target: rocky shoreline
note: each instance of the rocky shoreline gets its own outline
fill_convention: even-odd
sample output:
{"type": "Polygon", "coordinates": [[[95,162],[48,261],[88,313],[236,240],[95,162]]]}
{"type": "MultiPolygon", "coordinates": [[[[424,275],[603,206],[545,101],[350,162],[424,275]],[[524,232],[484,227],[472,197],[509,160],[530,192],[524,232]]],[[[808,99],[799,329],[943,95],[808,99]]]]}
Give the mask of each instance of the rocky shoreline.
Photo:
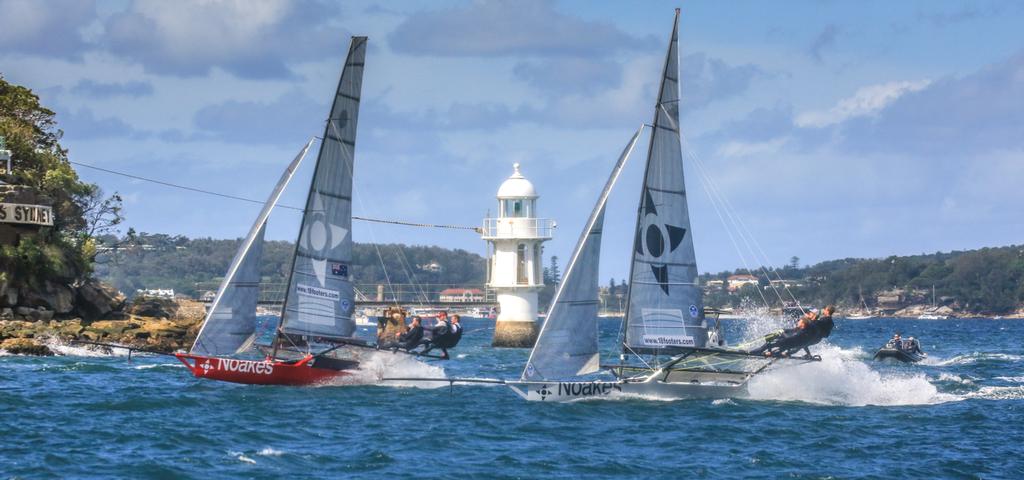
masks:
{"type": "Polygon", "coordinates": [[[49,347],[55,343],[64,344],[76,340],[81,340],[129,345],[159,351],[170,352],[190,346],[206,314],[203,303],[189,300],[138,299],[122,311],[111,311],[103,319],[91,321],[79,317],[63,320],[43,319],[38,314],[20,315],[19,319],[0,320],[0,349],[10,354],[41,355],[52,355],[56,353],[49,347]]]}

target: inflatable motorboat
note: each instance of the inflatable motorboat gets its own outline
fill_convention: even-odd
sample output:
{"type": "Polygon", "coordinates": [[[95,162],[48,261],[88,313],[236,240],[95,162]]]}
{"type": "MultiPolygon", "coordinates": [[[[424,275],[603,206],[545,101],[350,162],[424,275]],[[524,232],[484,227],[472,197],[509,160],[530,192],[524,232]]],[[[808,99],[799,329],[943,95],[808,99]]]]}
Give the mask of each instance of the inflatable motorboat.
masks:
{"type": "Polygon", "coordinates": [[[916,363],[926,358],[927,354],[921,350],[919,341],[913,337],[901,340],[891,340],[874,354],[874,360],[879,360],[892,359],[907,363],[916,363]]]}

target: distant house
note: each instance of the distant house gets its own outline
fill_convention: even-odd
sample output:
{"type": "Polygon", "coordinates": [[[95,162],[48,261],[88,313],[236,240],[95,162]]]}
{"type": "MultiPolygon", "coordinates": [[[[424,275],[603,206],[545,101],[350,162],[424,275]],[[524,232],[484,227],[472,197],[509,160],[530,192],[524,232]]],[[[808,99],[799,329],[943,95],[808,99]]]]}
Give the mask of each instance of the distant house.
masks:
{"type": "Polygon", "coordinates": [[[741,274],[739,275],[732,275],[727,278],[729,292],[736,292],[746,285],[752,285],[757,288],[758,282],[757,277],[747,274],[741,274]]]}
{"type": "Polygon", "coordinates": [[[799,280],[783,279],[770,280],[770,286],[777,288],[791,288],[802,287],[804,286],[803,282],[799,280]]]}
{"type": "Polygon", "coordinates": [[[143,297],[158,298],[175,299],[175,293],[173,289],[137,289],[136,292],[136,296],[143,297]]]}
{"type": "Polygon", "coordinates": [[[440,292],[439,298],[440,302],[447,303],[480,302],[484,301],[485,296],[483,291],[479,289],[449,288],[440,292]]]}
{"type": "Polygon", "coordinates": [[[216,295],[216,291],[204,291],[200,297],[200,300],[204,302],[211,302],[215,299],[216,295]]]}
{"type": "Polygon", "coordinates": [[[880,307],[887,308],[895,308],[900,306],[905,300],[905,292],[901,289],[893,289],[888,291],[880,292],[875,297],[876,302],[880,307]]]}
{"type": "Polygon", "coordinates": [[[444,269],[437,261],[433,261],[429,263],[424,265],[418,265],[418,268],[423,271],[431,273],[439,273],[444,269]]]}
{"type": "Polygon", "coordinates": [[[709,280],[705,282],[705,286],[708,290],[715,289],[719,290],[724,288],[725,281],[721,280],[709,280]]]}

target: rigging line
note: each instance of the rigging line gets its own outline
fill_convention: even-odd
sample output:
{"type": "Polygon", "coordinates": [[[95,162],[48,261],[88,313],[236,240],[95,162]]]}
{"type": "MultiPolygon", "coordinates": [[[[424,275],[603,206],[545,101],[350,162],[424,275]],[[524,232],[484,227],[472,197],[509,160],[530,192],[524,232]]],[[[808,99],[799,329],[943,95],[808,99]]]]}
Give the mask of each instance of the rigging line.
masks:
{"type": "MultiPolygon", "coordinates": [[[[213,191],[164,181],[100,167],[75,161],[69,161],[71,164],[111,174],[170,187],[249,203],[264,204],[264,201],[217,192],[213,191]]],[[[469,230],[479,233],[480,227],[445,224],[436,224],[417,222],[409,222],[397,220],[390,220],[352,215],[353,220],[378,223],[418,227],[463,230],[469,230]]],[[[303,208],[281,204],[277,204],[277,208],[287,209],[295,211],[304,212],[303,208]]]]}
{"type": "MultiPolygon", "coordinates": [[[[760,269],[764,274],[769,283],[769,287],[773,290],[780,302],[780,305],[784,305],[784,301],[781,295],[775,286],[771,284],[771,275],[765,270],[764,263],[751,246],[750,241],[741,228],[736,214],[728,208],[725,198],[711,178],[706,166],[688,149],[688,155],[698,167],[702,183],[705,187],[705,191],[713,201],[713,205],[720,206],[745,247],[755,263],[762,263],[760,269]]],[[[744,264],[748,271],[753,271],[748,264],[744,259],[744,264]]],[[[770,308],[766,298],[762,297],[765,301],[766,307],[770,308]]]]}
{"type": "MultiPolygon", "coordinates": [[[[694,162],[698,169],[698,178],[705,186],[705,192],[709,194],[712,205],[724,226],[727,234],[741,260],[748,272],[751,271],[744,255],[740,249],[738,244],[723,217],[714,197],[710,194],[705,181],[706,173],[698,160],[694,162]]],[[[687,149],[688,154],[690,150],[688,142],[685,142],[685,138],[680,130],[679,125],[673,120],[668,112],[660,103],[658,106],[668,119],[671,124],[679,134],[680,141],[686,143],[687,149]]],[[[760,288],[756,288],[759,295],[767,307],[769,303],[760,288]]],[[[697,160],[694,156],[690,155],[692,159],[697,160]]]]}
{"type": "MultiPolygon", "coordinates": [[[[68,161],[72,164],[112,174],[143,181],[159,184],[165,186],[226,198],[236,200],[252,203],[261,204],[266,202],[253,199],[226,194],[168,182],[117,171],[78,162],[74,161],[68,161]]],[[[278,208],[284,208],[303,212],[302,208],[278,204],[278,208]]]]}
{"type": "MultiPolygon", "coordinates": [[[[374,248],[381,265],[384,276],[393,297],[396,307],[399,307],[399,301],[388,273],[373,228],[368,228],[374,248]]],[[[354,180],[354,154],[347,159],[349,168],[348,175],[354,180]]],[[[341,138],[341,135],[332,119],[328,117],[327,122],[328,127],[332,129],[337,138],[341,138]]],[[[355,189],[353,184],[351,195],[354,198],[358,198],[361,208],[365,207],[361,196],[357,197],[355,194],[355,189]]],[[[346,149],[342,148],[341,151],[347,153],[346,149]]]]}
{"type": "MultiPolygon", "coordinates": [[[[712,206],[724,227],[728,237],[745,268],[748,272],[753,271],[750,267],[746,257],[735,238],[733,232],[725,218],[728,214],[728,212],[723,216],[724,205],[719,205],[720,201],[712,192],[712,188],[708,183],[704,169],[700,163],[695,161],[694,163],[698,168],[698,178],[704,187],[705,192],[709,197],[712,206]]],[[[766,307],[770,308],[770,304],[764,295],[761,288],[757,287],[755,288],[766,307]]]]}
{"type": "MultiPolygon", "coordinates": [[[[681,134],[681,138],[687,145],[687,154],[702,171],[703,175],[714,192],[737,231],[755,261],[761,263],[761,270],[769,281],[769,285],[779,299],[784,308],[785,302],[778,290],[771,282],[771,275],[765,267],[769,262],[768,256],[760,245],[756,238],[736,211],[727,197],[721,193],[721,190],[707,168],[697,156],[681,134]]],[[[783,281],[783,288],[800,309],[804,313],[799,301],[783,281]]],[[[775,275],[781,281],[781,277],[776,270],[775,275]]]]}
{"type": "MultiPolygon", "coordinates": [[[[688,154],[703,170],[708,181],[715,191],[731,219],[737,226],[738,232],[752,255],[762,264],[761,270],[769,280],[769,284],[783,305],[784,301],[777,288],[771,284],[771,274],[764,268],[770,260],[758,241],[744,221],[738,214],[727,197],[722,194],[710,172],[699,158],[693,153],[693,149],[687,148],[688,154]],[[749,246],[753,242],[753,247],[749,246]]],[[[783,280],[777,270],[773,270],[777,279],[782,283],[784,289],[788,295],[803,313],[806,313],[799,301],[783,280]]]]}

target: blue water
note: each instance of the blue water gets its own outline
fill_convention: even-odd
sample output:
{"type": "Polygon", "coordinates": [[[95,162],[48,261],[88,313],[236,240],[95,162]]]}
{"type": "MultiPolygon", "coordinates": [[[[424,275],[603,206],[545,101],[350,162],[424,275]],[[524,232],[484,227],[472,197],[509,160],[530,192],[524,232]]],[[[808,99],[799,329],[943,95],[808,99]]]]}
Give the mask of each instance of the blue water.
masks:
{"type": "MultiPolygon", "coordinates": [[[[73,355],[48,358],[0,356],[0,478],[316,478],[613,478],[1024,478],[1021,442],[1024,434],[1024,320],[971,320],[925,321],[884,319],[838,322],[830,344],[817,347],[825,361],[771,372],[751,382],[752,399],[656,401],[634,399],[566,404],[527,403],[502,386],[424,388],[353,385],[312,388],[257,387],[198,380],[169,358],[86,357],[82,350],[64,349],[73,355]],[[895,331],[919,337],[930,357],[925,364],[909,365],[871,362],[870,353],[895,331]]],[[[410,360],[377,359],[375,374],[404,375],[465,375],[511,378],[518,375],[528,351],[491,349],[489,323],[471,320],[455,360],[422,365],[410,360]]],[[[743,321],[726,324],[732,339],[754,330],[743,321]]],[[[613,344],[616,322],[603,322],[603,342],[613,344]]]]}

